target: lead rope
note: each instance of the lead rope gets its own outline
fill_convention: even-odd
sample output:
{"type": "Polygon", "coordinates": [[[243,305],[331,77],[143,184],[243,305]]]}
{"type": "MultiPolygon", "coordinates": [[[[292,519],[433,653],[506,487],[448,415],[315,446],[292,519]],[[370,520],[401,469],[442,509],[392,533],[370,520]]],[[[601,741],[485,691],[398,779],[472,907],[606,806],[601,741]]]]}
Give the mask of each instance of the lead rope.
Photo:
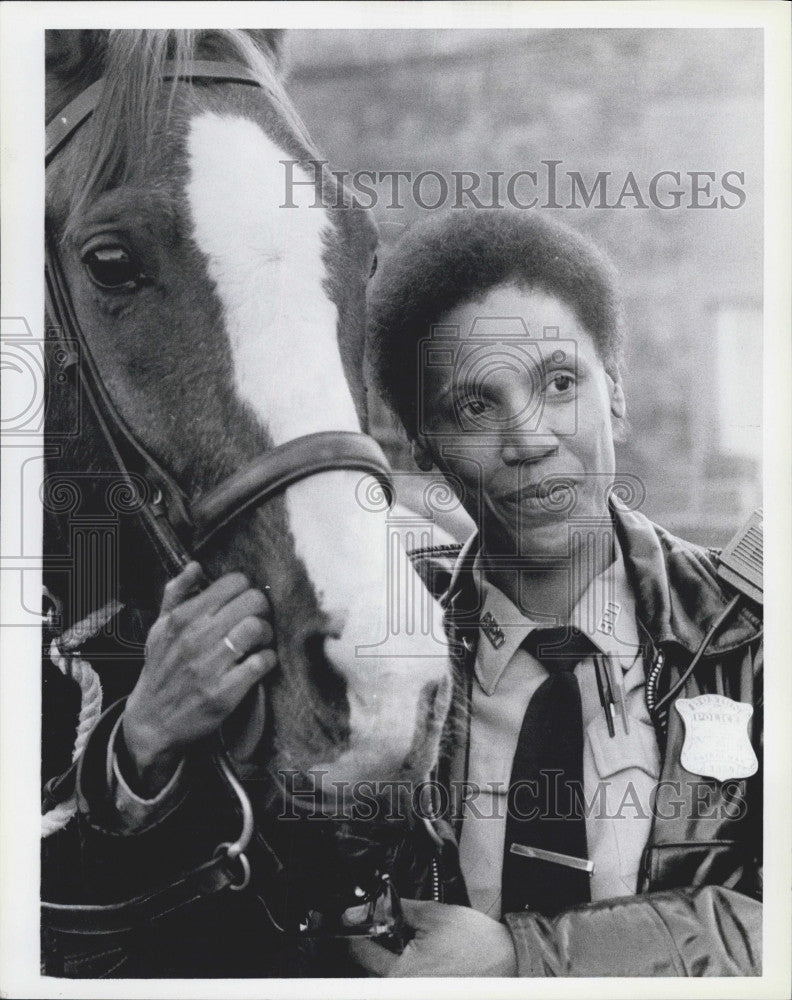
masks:
{"type": "MultiPolygon", "coordinates": [[[[112,601],[93,612],[59,636],[52,639],[49,650],[50,660],[61,672],[79,685],[81,693],[81,702],[72,756],[72,765],[81,756],[89,735],[101,715],[103,699],[102,687],[98,674],[80,654],[80,649],[86,641],[95,637],[123,608],[117,600],[112,601]]],[[[65,827],[77,811],[76,797],[73,793],[69,798],[42,815],[41,838],[45,838],[65,827]]],[[[45,591],[45,595],[55,603],[53,596],[45,591]]]]}

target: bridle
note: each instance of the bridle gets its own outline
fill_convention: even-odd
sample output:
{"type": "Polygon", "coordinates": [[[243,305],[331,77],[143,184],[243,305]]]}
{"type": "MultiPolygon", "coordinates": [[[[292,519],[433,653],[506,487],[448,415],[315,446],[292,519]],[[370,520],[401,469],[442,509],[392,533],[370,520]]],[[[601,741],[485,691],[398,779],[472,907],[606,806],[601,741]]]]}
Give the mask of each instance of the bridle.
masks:
{"type": "MultiPolygon", "coordinates": [[[[192,503],[169,472],[161,466],[123,420],[103,382],[78,319],[53,237],[45,236],[45,265],[48,332],[58,344],[60,370],[76,378],[119,473],[138,502],[135,511],[166,572],[171,576],[204,551],[222,531],[243,514],[261,506],[297,482],[329,470],[353,470],[374,476],[392,502],[393,484],[389,464],[376,441],[362,432],[328,431],[301,436],[270,450],[235,472],[192,503]]],[[[104,934],[131,928],[199,897],[224,888],[245,889],[250,879],[250,866],[245,851],[255,832],[250,804],[224,751],[213,755],[227,788],[236,796],[243,826],[237,841],[220,844],[214,858],[168,886],[112,906],[42,903],[45,920],[52,929],[81,934],[104,934]]],[[[400,934],[401,913],[398,901],[385,875],[372,893],[355,888],[350,892],[350,910],[361,911],[365,902],[371,904],[357,924],[341,911],[334,915],[313,914],[313,927],[306,924],[292,930],[327,936],[400,934]]],[[[86,87],[46,128],[45,164],[46,168],[93,113],[103,92],[103,78],[86,87]]],[[[252,73],[238,64],[208,61],[189,61],[178,66],[166,62],[162,76],[166,80],[228,82],[262,86],[252,73]]],[[[283,867],[259,833],[269,869],[282,877],[283,867]]]]}

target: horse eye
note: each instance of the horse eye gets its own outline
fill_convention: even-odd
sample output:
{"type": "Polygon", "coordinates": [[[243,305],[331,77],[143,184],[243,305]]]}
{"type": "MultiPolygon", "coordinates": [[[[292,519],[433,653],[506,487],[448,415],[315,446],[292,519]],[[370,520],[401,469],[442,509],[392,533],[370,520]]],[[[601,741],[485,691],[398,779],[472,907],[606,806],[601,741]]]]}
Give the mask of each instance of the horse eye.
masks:
{"type": "Polygon", "coordinates": [[[369,279],[373,277],[377,270],[378,262],[378,258],[376,252],[372,259],[371,269],[370,270],[369,279]]]}
{"type": "Polygon", "coordinates": [[[93,249],[84,255],[83,263],[92,281],[101,288],[109,290],[135,290],[145,283],[146,277],[129,253],[120,246],[93,249]]]}

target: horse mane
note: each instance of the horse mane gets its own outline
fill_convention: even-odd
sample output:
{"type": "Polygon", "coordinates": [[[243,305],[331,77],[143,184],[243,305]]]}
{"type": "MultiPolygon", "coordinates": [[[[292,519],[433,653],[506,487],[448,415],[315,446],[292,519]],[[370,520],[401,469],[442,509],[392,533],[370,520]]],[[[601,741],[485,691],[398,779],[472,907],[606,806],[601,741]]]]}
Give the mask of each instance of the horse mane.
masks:
{"type": "Polygon", "coordinates": [[[251,72],[289,126],[313,156],[318,157],[306,128],[288,97],[280,79],[279,33],[271,31],[248,32],[243,30],[118,30],[97,34],[89,62],[97,62],[97,53],[103,54],[105,86],[94,114],[94,126],[87,161],[90,166],[84,182],[75,193],[72,210],[109,188],[128,181],[147,159],[159,129],[166,128],[173,104],[178,80],[167,82],[161,79],[165,62],[173,62],[177,74],[190,61],[201,59],[237,62],[251,72]],[[164,95],[166,99],[166,125],[158,124],[154,111],[164,95]]]}

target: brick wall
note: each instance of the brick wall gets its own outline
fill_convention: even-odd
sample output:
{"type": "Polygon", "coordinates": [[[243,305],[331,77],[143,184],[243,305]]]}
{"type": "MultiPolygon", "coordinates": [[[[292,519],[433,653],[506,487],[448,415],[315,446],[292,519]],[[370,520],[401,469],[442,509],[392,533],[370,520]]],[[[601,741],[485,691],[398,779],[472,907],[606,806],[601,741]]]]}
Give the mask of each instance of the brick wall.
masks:
{"type": "MultiPolygon", "coordinates": [[[[730,170],[745,174],[730,181],[745,194],[741,207],[662,209],[626,196],[622,207],[592,207],[545,209],[594,238],[615,259],[624,283],[630,332],[625,379],[630,419],[629,441],[618,449],[620,467],[643,478],[647,490],[646,513],[698,541],[723,542],[760,498],[760,455],[732,457],[719,451],[715,332],[719,308],[735,302],[760,311],[762,292],[762,39],[760,30],[604,30],[516,31],[296,31],[290,37],[291,93],[314,138],[335,167],[349,169],[437,171],[449,178],[452,171],[537,171],[542,197],[543,160],[561,160],[557,201],[567,207],[573,200],[568,172],[579,172],[589,189],[600,171],[609,172],[605,204],[614,206],[630,170],[646,203],[651,178],[662,170],[680,171],[685,205],[692,201],[690,172],[713,171],[716,181],[703,204],[722,194],[731,205],[739,199],[722,187],[721,178],[730,170]]],[[[385,248],[424,211],[407,196],[402,209],[387,208],[387,187],[379,187],[380,203],[374,208],[385,248]]],[[[405,447],[382,411],[377,411],[377,430],[399,465],[409,462],[405,447]]],[[[762,409],[757,386],[745,385],[744,407],[758,420],[762,409]]],[[[762,350],[754,332],[744,350],[750,353],[762,350]]],[[[426,184],[424,199],[435,198],[438,189],[426,184]]]]}

